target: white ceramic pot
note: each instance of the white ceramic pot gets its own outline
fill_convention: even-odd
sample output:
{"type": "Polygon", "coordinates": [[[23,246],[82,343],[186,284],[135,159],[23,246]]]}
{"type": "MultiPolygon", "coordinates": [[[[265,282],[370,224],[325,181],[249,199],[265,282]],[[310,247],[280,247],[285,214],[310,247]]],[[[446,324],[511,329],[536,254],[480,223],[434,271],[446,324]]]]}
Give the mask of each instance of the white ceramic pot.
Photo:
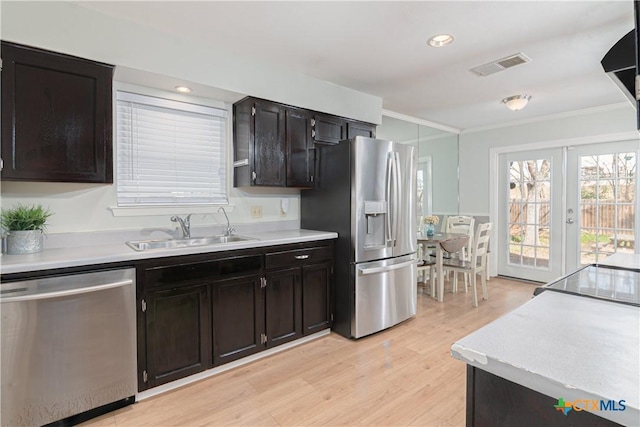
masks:
{"type": "Polygon", "coordinates": [[[44,235],[42,230],[21,230],[17,231],[10,231],[7,236],[7,254],[27,254],[40,252],[43,250],[44,240],[44,235]]]}

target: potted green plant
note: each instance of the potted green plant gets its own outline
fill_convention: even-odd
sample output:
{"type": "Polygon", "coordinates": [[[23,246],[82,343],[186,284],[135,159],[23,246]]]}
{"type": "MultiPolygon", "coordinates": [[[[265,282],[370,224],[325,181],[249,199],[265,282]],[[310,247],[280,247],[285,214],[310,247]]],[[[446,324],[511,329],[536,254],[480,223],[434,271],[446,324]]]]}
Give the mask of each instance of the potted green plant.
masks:
{"type": "Polygon", "coordinates": [[[48,218],[53,214],[41,205],[19,205],[10,209],[2,209],[0,216],[0,220],[3,230],[7,232],[7,254],[26,254],[39,252],[43,250],[44,232],[46,228],[48,218]]]}

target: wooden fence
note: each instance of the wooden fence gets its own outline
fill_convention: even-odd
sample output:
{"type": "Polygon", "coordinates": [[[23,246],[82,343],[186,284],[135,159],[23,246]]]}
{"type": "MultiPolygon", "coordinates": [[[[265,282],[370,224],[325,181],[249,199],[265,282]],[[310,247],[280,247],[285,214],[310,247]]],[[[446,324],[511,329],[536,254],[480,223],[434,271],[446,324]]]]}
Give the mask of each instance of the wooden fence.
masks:
{"type": "MultiPolygon", "coordinates": [[[[616,222],[616,205],[606,205],[582,204],[580,223],[582,229],[589,231],[595,231],[596,228],[605,229],[610,229],[617,228],[621,231],[628,230],[633,234],[634,226],[635,207],[633,204],[625,205],[617,205],[617,225],[616,222]]],[[[523,223],[528,223],[527,219],[526,204],[522,207],[517,203],[510,203],[510,223],[514,224],[523,223]]],[[[543,227],[547,227],[549,223],[549,212],[550,208],[549,204],[541,204],[539,207],[539,219],[538,223],[543,227]]]]}

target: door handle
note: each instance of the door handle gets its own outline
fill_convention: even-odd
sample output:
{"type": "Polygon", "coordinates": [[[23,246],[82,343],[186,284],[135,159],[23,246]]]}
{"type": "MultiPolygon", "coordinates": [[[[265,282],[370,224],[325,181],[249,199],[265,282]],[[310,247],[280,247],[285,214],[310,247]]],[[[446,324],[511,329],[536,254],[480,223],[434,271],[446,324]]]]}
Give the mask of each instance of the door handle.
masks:
{"type": "Polygon", "coordinates": [[[574,222],[575,221],[571,218],[568,218],[566,221],[567,224],[573,224],[574,222]]]}

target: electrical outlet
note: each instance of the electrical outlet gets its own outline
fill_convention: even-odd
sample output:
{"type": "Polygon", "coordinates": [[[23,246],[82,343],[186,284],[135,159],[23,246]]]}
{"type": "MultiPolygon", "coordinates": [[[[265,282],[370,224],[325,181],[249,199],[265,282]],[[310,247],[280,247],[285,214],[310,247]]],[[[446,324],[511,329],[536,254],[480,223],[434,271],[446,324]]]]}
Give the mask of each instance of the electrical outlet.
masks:
{"type": "Polygon", "coordinates": [[[252,218],[261,218],[263,215],[262,206],[252,206],[251,210],[251,214],[252,218]]]}

